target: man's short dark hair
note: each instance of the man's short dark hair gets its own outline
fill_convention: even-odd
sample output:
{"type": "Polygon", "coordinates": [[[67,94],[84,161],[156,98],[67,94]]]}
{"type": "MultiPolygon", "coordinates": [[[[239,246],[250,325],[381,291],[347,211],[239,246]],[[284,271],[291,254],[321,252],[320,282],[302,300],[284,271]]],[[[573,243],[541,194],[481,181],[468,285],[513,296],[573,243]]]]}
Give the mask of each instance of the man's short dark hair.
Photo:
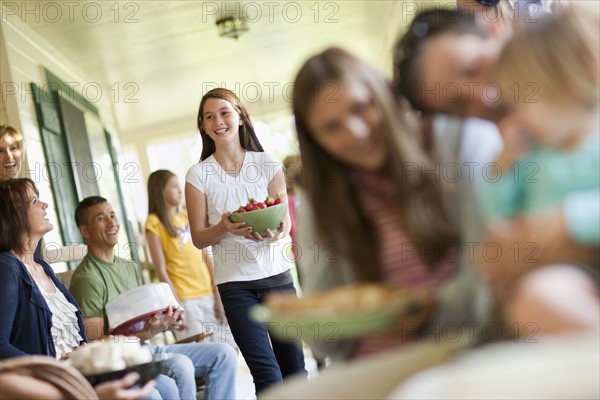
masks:
{"type": "Polygon", "coordinates": [[[91,196],[82,200],[77,206],[75,210],[75,221],[78,227],[87,224],[88,220],[88,209],[96,205],[101,204],[107,203],[106,199],[100,196],[91,196]]]}

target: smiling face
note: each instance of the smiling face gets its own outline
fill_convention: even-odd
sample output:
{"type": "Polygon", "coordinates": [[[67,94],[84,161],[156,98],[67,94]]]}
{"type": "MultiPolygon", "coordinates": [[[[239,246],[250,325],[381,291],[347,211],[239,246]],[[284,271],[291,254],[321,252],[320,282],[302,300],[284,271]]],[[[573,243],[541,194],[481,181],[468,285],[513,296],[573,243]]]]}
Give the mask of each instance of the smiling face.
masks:
{"type": "Polygon", "coordinates": [[[178,207],[181,203],[182,195],[182,191],[179,184],[178,180],[176,176],[172,176],[168,181],[164,189],[165,203],[170,206],[174,207],[178,207]]]}
{"type": "Polygon", "coordinates": [[[476,35],[466,35],[443,34],[432,38],[425,44],[421,55],[422,77],[425,88],[422,88],[423,100],[428,109],[447,113],[496,120],[499,112],[499,97],[496,91],[497,86],[492,82],[493,68],[500,54],[501,48],[501,43],[493,38],[480,37],[476,35]]]}
{"type": "Polygon", "coordinates": [[[217,144],[229,144],[235,141],[239,141],[239,127],[244,123],[239,114],[233,107],[229,101],[216,98],[208,98],[204,104],[202,112],[202,128],[211,139],[217,144]]]}
{"type": "Polygon", "coordinates": [[[87,245],[91,245],[100,250],[111,250],[118,242],[118,235],[120,227],[117,217],[112,207],[109,203],[101,203],[93,206],[87,209],[87,222],[79,227],[81,233],[87,245]]]}
{"type": "Polygon", "coordinates": [[[325,85],[307,111],[307,125],[314,140],[328,153],[339,161],[352,167],[374,171],[382,168],[387,160],[386,146],[382,131],[383,127],[383,116],[381,111],[375,103],[372,94],[366,85],[355,80],[344,80],[325,85]]]}
{"type": "Polygon", "coordinates": [[[32,187],[28,187],[27,194],[29,199],[28,220],[28,235],[33,238],[40,238],[45,234],[54,228],[47,218],[47,212],[48,204],[38,199],[36,194],[32,187]]]}
{"type": "Polygon", "coordinates": [[[5,180],[17,177],[22,165],[22,151],[19,143],[15,137],[12,134],[8,133],[0,137],[0,180],[5,180]]]}

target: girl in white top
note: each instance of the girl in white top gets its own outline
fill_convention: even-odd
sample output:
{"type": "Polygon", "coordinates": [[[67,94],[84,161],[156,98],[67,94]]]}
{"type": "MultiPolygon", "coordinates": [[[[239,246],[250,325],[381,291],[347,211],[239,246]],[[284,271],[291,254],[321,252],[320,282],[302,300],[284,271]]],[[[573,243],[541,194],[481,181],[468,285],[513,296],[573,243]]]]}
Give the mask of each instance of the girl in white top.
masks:
{"type": "Polygon", "coordinates": [[[252,373],[257,393],[269,386],[280,382],[283,377],[300,372],[305,373],[303,353],[295,343],[283,342],[269,336],[265,327],[250,320],[247,313],[251,307],[262,302],[265,295],[272,291],[295,291],[290,270],[293,265],[293,257],[289,256],[291,245],[289,216],[287,212],[276,232],[268,230],[266,236],[262,237],[242,222],[234,223],[229,220],[231,212],[246,204],[249,198],[260,200],[278,194],[285,196],[286,188],[281,164],[272,155],[265,153],[256,136],[249,114],[234,93],[226,89],[218,88],[207,92],[201,100],[198,117],[198,127],[203,143],[201,162],[191,167],[186,176],[185,194],[193,242],[200,249],[212,246],[215,271],[215,279],[233,335],[252,373]]]}

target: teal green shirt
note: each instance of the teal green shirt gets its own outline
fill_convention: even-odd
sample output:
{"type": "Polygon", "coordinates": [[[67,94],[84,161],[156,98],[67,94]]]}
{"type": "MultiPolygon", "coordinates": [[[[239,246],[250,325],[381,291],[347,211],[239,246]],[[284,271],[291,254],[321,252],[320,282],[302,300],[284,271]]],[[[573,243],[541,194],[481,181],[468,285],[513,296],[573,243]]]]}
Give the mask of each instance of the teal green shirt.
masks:
{"type": "Polygon", "coordinates": [[[115,257],[113,263],[108,263],[88,253],[77,268],[73,275],[69,289],[75,299],[80,306],[83,317],[104,317],[104,333],[108,333],[108,322],[105,310],[105,306],[110,299],[128,290],[142,285],[142,279],[139,267],[136,263],[115,257]]]}
{"type": "Polygon", "coordinates": [[[583,244],[600,245],[600,134],[591,134],[573,151],[568,152],[547,148],[538,148],[532,151],[507,170],[502,171],[501,177],[490,172],[486,178],[483,193],[483,206],[486,219],[509,218],[540,211],[554,207],[562,206],[569,235],[574,240],[583,244]]]}

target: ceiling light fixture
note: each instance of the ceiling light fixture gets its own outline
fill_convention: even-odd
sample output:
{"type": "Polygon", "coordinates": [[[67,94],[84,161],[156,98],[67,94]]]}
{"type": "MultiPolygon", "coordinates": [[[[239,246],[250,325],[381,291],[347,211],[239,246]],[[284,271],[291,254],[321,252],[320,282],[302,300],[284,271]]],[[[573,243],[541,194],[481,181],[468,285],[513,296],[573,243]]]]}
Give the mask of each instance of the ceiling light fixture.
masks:
{"type": "Polygon", "coordinates": [[[216,22],[219,32],[219,36],[224,37],[228,37],[236,39],[241,35],[249,30],[247,21],[242,17],[227,16],[219,19],[216,22]]]}

